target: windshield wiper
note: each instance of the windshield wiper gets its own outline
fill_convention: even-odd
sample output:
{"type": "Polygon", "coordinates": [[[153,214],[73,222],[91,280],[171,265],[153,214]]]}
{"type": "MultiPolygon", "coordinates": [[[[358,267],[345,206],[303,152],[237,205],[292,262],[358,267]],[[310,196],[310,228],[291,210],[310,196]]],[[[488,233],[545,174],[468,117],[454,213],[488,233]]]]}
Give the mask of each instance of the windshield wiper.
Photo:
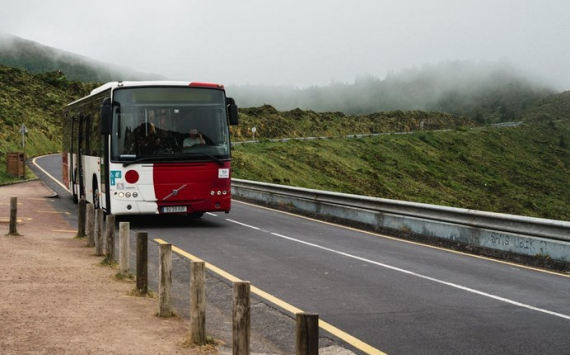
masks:
{"type": "Polygon", "coordinates": [[[123,168],[133,164],[148,161],[152,161],[158,163],[161,161],[177,161],[184,162],[189,161],[184,159],[184,157],[193,156],[204,156],[211,159],[219,165],[222,166],[224,165],[224,161],[211,155],[207,153],[186,153],[179,155],[152,155],[146,156],[123,163],[123,168]]]}
{"type": "Polygon", "coordinates": [[[224,161],[220,160],[222,159],[217,158],[214,156],[207,153],[201,152],[199,153],[186,153],[183,155],[189,155],[194,156],[198,155],[199,156],[204,156],[209,158],[216,162],[218,165],[222,166],[224,165],[224,161]]]}
{"type": "Polygon", "coordinates": [[[142,162],[147,161],[155,161],[157,158],[161,160],[166,160],[170,161],[173,160],[177,160],[181,157],[177,156],[169,155],[148,155],[150,156],[146,156],[126,162],[123,163],[123,167],[126,167],[133,164],[142,162]]]}

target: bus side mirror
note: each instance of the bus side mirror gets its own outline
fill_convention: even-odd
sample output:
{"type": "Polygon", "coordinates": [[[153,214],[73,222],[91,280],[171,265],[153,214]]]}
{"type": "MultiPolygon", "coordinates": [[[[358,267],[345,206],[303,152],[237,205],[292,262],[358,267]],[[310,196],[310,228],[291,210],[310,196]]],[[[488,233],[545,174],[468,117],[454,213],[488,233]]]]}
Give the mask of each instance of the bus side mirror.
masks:
{"type": "Polygon", "coordinates": [[[229,116],[230,125],[238,125],[238,108],[233,98],[227,98],[227,100],[229,116]]]}
{"type": "Polygon", "coordinates": [[[107,135],[111,133],[112,113],[112,107],[110,98],[105,98],[102,104],[101,109],[101,116],[100,131],[101,135],[107,135]]]}

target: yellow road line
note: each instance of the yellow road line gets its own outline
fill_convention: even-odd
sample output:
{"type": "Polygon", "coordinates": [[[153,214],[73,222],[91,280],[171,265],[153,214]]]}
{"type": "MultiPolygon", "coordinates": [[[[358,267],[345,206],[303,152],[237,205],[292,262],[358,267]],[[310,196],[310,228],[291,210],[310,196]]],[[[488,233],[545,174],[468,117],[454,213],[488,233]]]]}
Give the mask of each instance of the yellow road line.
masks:
{"type": "Polygon", "coordinates": [[[342,225],[324,221],[288,212],[282,211],[237,200],[232,200],[232,202],[236,202],[253,207],[259,208],[304,219],[323,224],[337,227],[370,235],[399,242],[438,250],[488,261],[520,268],[563,277],[570,278],[570,274],[566,274],[516,263],[491,258],[479,255],[472,254],[436,246],[421,243],[372,232],[342,225]]]}
{"type": "Polygon", "coordinates": [[[64,211],[54,211],[42,210],[38,210],[37,213],[52,214],[65,214],[70,215],[70,212],[64,211]]]}
{"type": "Polygon", "coordinates": [[[72,233],[77,233],[77,230],[61,230],[55,229],[57,230],[53,230],[53,232],[57,232],[72,233]]]}
{"type": "MultiPolygon", "coordinates": [[[[26,217],[17,217],[16,222],[19,223],[30,221],[34,218],[26,217]]],[[[11,220],[10,219],[9,217],[0,217],[0,223],[7,223],[11,220]]]]}
{"type": "MultiPolygon", "coordinates": [[[[388,355],[366,343],[343,331],[324,321],[319,318],[319,327],[337,337],[356,348],[370,355],[388,355]]],[[[254,286],[251,286],[251,292],[293,314],[303,313],[302,309],[297,308],[278,298],[254,286]]],[[[215,273],[232,282],[240,282],[240,279],[217,267],[205,262],[205,267],[215,273]]],[[[192,261],[203,261],[203,260],[175,246],[172,246],[172,250],[178,254],[192,261]]],[[[169,244],[161,239],[153,239],[160,244],[169,244]]]]}

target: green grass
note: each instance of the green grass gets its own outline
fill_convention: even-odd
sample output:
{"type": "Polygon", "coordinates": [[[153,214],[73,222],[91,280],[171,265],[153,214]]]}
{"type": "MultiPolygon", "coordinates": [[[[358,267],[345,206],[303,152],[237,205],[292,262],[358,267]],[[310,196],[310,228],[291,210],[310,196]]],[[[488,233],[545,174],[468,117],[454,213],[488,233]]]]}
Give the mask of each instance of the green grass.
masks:
{"type": "MultiPolygon", "coordinates": [[[[564,220],[570,220],[570,147],[570,92],[550,96],[531,107],[522,116],[526,123],[516,128],[485,128],[471,129],[474,125],[472,120],[448,113],[413,111],[392,111],[359,116],[347,116],[339,112],[323,113],[296,109],[282,113],[268,105],[240,110],[240,125],[231,128],[233,141],[252,140],[251,126],[257,128],[256,137],[263,143],[238,145],[233,148],[233,176],[237,178],[402,200],[564,220]],[[269,139],[288,137],[321,137],[331,137],[323,140],[270,143],[269,139]],[[353,139],[339,138],[345,135],[418,131],[407,135],[391,134],[367,138],[353,139]],[[428,132],[443,128],[455,129],[449,132],[428,132]]],[[[19,129],[23,122],[28,129],[25,151],[27,158],[59,151],[61,144],[60,124],[62,108],[67,104],[87,94],[97,84],[82,84],[69,81],[59,73],[33,75],[21,70],[0,65],[0,185],[19,180],[6,175],[6,152],[22,151],[19,129]]],[[[34,177],[28,169],[26,178],[34,177]]]]}
{"type": "Polygon", "coordinates": [[[262,143],[235,146],[233,153],[233,176],[237,178],[386,198],[563,220],[570,220],[570,157],[570,150],[560,145],[560,136],[570,137],[570,120],[561,120],[556,122],[529,123],[515,128],[487,128],[467,130],[463,129],[450,132],[425,132],[408,135],[393,135],[356,139],[333,139],[310,141],[293,141],[282,143],[262,143]]]}

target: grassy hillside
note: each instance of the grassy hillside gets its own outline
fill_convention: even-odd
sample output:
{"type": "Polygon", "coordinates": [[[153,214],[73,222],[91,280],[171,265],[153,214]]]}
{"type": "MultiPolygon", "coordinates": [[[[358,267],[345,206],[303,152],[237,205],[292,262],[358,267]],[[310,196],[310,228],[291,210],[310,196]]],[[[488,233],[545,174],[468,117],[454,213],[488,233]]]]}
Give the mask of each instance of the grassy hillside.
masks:
{"type": "Polygon", "coordinates": [[[292,137],[340,137],[357,134],[370,134],[386,132],[405,132],[419,130],[437,130],[442,129],[473,126],[474,122],[464,117],[438,112],[410,111],[406,112],[400,111],[381,112],[365,115],[347,116],[341,112],[319,113],[297,109],[289,111],[281,112],[269,105],[256,108],[240,109],[240,124],[231,130],[235,141],[253,140],[252,128],[256,127],[255,138],[259,140],[292,137]]]}
{"type": "Polygon", "coordinates": [[[236,145],[233,151],[233,176],[244,179],[402,200],[555,219],[570,220],[570,150],[561,137],[570,137],[570,119],[556,121],[528,123],[512,128],[493,128],[461,129],[450,132],[426,132],[407,135],[387,135],[357,139],[336,139],[236,145]]]}
{"type": "MultiPolygon", "coordinates": [[[[232,128],[234,142],[252,140],[251,127],[257,127],[256,137],[261,143],[236,145],[233,149],[233,176],[238,178],[396,199],[565,220],[570,220],[570,147],[570,92],[544,98],[520,113],[525,124],[510,128],[474,128],[473,121],[460,116],[443,113],[419,111],[392,111],[359,116],[347,116],[340,112],[320,113],[298,110],[280,112],[268,105],[240,110],[241,124],[232,128]],[[288,137],[322,137],[332,137],[328,139],[271,143],[268,139],[288,137]],[[389,134],[366,138],[341,138],[348,135],[416,131],[406,135],[389,134]],[[427,132],[443,128],[452,128],[446,132],[427,132]]],[[[22,70],[0,66],[0,183],[5,182],[5,152],[21,150],[19,128],[24,123],[28,130],[25,151],[28,157],[59,151],[61,140],[59,126],[61,111],[64,105],[88,93],[95,85],[69,81],[59,72],[33,75],[22,70]]]]}
{"type": "Polygon", "coordinates": [[[65,73],[66,77],[71,80],[89,83],[94,82],[103,82],[125,80],[164,80],[163,76],[139,73],[129,68],[116,66],[98,61],[72,53],[64,51],[11,35],[0,33],[0,64],[23,69],[31,73],[46,73],[58,71],[65,73]]]}
{"type": "Polygon", "coordinates": [[[36,75],[32,75],[22,70],[0,65],[0,182],[7,178],[3,175],[5,171],[5,153],[13,151],[25,151],[27,156],[35,156],[61,150],[61,142],[60,123],[62,108],[68,103],[88,93],[94,85],[68,81],[64,76],[56,72],[36,75]],[[27,129],[25,150],[22,149],[20,129],[23,123],[27,129]]]}

